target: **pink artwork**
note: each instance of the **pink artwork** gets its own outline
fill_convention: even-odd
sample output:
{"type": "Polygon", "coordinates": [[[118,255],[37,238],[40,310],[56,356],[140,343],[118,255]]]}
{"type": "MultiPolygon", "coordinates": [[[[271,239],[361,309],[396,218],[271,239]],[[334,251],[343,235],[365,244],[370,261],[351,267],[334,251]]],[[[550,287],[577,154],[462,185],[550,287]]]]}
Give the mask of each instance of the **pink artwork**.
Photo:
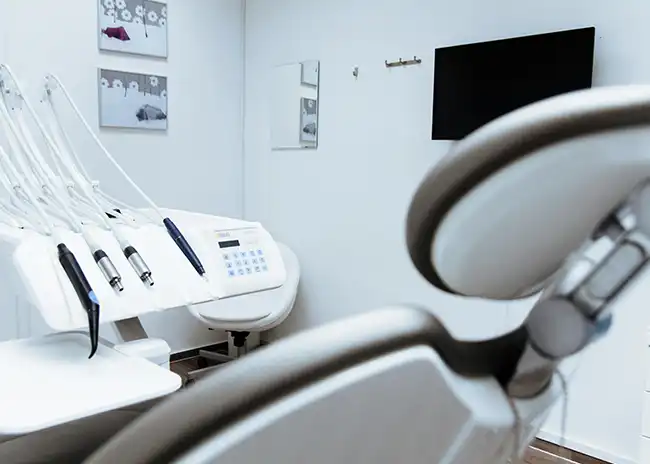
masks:
{"type": "Polygon", "coordinates": [[[98,41],[100,50],[119,52],[166,58],[168,54],[168,10],[167,1],[153,0],[96,0],[98,4],[98,41]]]}
{"type": "Polygon", "coordinates": [[[122,41],[126,41],[131,40],[125,28],[121,26],[119,27],[109,27],[102,29],[102,33],[108,37],[111,38],[117,39],[122,41]]]}

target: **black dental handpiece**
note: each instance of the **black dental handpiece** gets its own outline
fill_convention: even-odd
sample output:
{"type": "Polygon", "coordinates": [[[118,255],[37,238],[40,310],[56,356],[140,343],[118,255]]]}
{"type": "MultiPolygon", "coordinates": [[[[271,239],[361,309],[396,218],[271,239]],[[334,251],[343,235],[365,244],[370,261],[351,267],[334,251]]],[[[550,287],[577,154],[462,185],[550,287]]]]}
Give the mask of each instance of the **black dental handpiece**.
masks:
{"type": "Polygon", "coordinates": [[[91,351],[89,359],[93,357],[96,352],[98,347],[99,331],[99,314],[100,306],[96,296],[85,276],[74,255],[62,242],[57,246],[59,260],[75,290],[80,301],[87,313],[89,325],[89,333],[91,344],[91,351]]]}

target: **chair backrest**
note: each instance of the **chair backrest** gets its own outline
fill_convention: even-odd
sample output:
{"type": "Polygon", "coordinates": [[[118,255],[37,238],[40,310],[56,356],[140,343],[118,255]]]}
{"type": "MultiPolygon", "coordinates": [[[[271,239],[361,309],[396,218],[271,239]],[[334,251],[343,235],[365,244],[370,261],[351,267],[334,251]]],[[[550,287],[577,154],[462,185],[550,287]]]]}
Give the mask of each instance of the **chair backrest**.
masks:
{"type": "MultiPolygon", "coordinates": [[[[231,456],[251,456],[258,445],[273,451],[273,434],[282,431],[305,443],[322,438],[334,448],[346,447],[342,436],[328,434],[336,431],[335,418],[359,425],[359,419],[364,417],[384,427],[372,428],[365,438],[380,441],[379,433],[400,428],[409,432],[411,425],[403,414],[397,422],[388,415],[372,415],[370,411],[387,407],[388,402],[393,401],[412,413],[420,408],[429,412],[419,418],[432,437],[435,433],[431,420],[434,416],[438,426],[446,427],[458,417],[459,435],[467,422],[474,420],[474,411],[454,400],[457,390],[483,402],[479,391],[491,396],[493,405],[506,399],[500,387],[508,381],[525,343],[525,333],[519,330],[488,342],[461,342],[454,339],[430,312],[413,308],[397,307],[379,310],[330,324],[289,338],[257,351],[221,369],[210,377],[171,398],[126,428],[86,461],[93,464],[142,464],[174,462],[200,449],[207,440],[223,445],[225,437],[244,422],[261,424],[259,418],[268,418],[278,401],[293,397],[293,404],[311,404],[275,432],[267,427],[258,444],[253,433],[245,448],[233,449],[231,456]],[[335,394],[332,401],[320,402],[318,394],[305,403],[310,391],[320,392],[320,398],[329,387],[335,394]],[[335,415],[324,415],[319,423],[309,424],[319,416],[311,413],[338,410],[335,415]],[[341,385],[340,377],[348,374],[358,380],[341,385]],[[360,402],[364,397],[372,400],[355,411],[352,405],[360,402]],[[355,377],[350,369],[362,369],[355,377]],[[423,347],[426,353],[419,351],[404,352],[423,347]]],[[[275,444],[281,448],[295,446],[293,442],[282,440],[275,444]]],[[[317,462],[295,460],[301,454],[279,454],[296,462],[317,462]]],[[[447,449],[450,438],[440,442],[436,448],[447,449]]],[[[346,456],[350,457],[359,451],[358,447],[350,447],[346,456]]],[[[396,415],[395,406],[385,409],[396,415]]],[[[500,427],[510,426],[500,422],[500,427]]]]}

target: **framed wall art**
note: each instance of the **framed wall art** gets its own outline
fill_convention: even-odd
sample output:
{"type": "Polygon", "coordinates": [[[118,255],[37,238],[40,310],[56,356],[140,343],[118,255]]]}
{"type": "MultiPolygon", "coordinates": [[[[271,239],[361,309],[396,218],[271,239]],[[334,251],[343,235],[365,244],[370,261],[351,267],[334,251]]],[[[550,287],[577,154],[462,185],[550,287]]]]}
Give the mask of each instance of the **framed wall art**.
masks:
{"type": "Polygon", "coordinates": [[[104,69],[99,69],[99,111],[100,127],[107,127],[158,130],[168,130],[167,78],[162,76],[104,69]]]}
{"type": "Polygon", "coordinates": [[[99,28],[99,50],[136,54],[154,57],[166,58],[168,54],[168,4],[150,0],[98,0],[99,28]]]}

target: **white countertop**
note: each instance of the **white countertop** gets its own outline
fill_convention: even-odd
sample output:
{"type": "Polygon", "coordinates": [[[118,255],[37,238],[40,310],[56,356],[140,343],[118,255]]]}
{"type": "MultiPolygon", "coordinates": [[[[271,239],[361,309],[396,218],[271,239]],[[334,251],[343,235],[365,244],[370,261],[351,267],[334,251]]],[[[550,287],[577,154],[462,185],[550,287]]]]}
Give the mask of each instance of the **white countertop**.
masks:
{"type": "Polygon", "coordinates": [[[90,348],[88,337],[80,333],[63,333],[40,338],[11,341],[0,344],[0,359],[2,363],[2,380],[0,384],[0,437],[25,434],[96,414],[157,398],[173,392],[180,388],[181,380],[179,376],[144,359],[126,356],[102,344],[93,359],[88,359],[90,348]]]}

